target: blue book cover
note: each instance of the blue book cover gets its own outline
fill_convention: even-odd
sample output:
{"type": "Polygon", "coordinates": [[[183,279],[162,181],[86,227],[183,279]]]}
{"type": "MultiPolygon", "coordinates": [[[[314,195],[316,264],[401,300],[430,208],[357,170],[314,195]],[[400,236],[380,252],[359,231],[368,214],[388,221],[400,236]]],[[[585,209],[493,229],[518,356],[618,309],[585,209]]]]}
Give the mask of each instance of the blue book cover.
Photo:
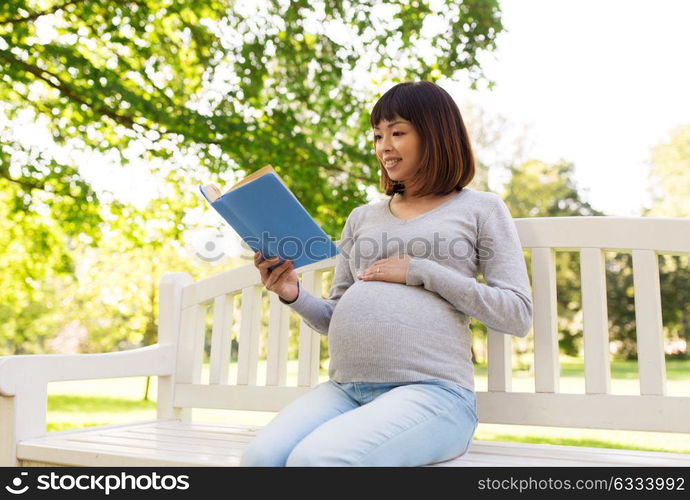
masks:
{"type": "Polygon", "coordinates": [[[252,174],[223,194],[214,185],[200,186],[200,191],[213,207],[231,226],[249,247],[256,251],[260,251],[265,258],[279,257],[279,263],[268,268],[272,270],[288,259],[293,261],[294,269],[335,256],[340,252],[331,239],[316,222],[270,166],[267,166],[252,174]]]}

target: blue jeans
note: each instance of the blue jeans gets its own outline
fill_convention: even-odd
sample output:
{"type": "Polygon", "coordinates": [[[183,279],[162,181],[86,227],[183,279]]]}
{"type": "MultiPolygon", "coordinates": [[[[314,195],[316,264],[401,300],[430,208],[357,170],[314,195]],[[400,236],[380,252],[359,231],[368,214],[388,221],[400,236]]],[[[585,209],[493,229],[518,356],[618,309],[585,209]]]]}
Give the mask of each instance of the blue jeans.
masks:
{"type": "Polygon", "coordinates": [[[245,450],[240,462],[240,466],[420,466],[452,459],[466,453],[478,424],[474,392],[451,381],[434,379],[425,381],[382,383],[360,382],[340,383],[330,380],[319,384],[310,392],[294,400],[282,409],[270,423],[260,430],[245,450]]]}

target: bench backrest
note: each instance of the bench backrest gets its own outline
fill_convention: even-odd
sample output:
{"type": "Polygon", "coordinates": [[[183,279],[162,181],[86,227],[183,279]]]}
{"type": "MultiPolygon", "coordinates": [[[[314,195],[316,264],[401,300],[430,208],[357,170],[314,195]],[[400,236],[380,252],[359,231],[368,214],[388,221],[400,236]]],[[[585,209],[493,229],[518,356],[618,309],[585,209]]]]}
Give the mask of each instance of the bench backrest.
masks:
{"type": "MultiPolygon", "coordinates": [[[[479,421],[490,423],[679,432],[690,432],[690,397],[667,396],[658,261],[658,254],[690,255],[690,218],[588,217],[569,217],[515,219],[523,249],[530,249],[534,308],[534,356],[535,392],[512,392],[512,336],[488,329],[488,391],[477,391],[479,421]],[[640,395],[611,395],[611,382],[604,251],[632,252],[640,386],[640,395]],[[555,251],[575,251],[580,253],[581,287],[584,322],[584,350],[585,394],[559,393],[560,374],[557,321],[555,251]]],[[[178,344],[175,377],[159,385],[159,414],[188,417],[188,407],[267,411],[277,411],[318,383],[320,336],[300,318],[297,386],[286,386],[290,308],[280,302],[275,294],[269,293],[266,375],[265,385],[257,385],[263,284],[253,263],[197,282],[185,274],[168,275],[162,280],[159,342],[178,344]],[[234,297],[241,293],[236,384],[228,384],[234,297]],[[210,347],[210,371],[208,383],[201,383],[207,312],[214,311],[210,347]]],[[[301,286],[321,297],[324,274],[334,269],[335,257],[299,269],[301,286]]]]}

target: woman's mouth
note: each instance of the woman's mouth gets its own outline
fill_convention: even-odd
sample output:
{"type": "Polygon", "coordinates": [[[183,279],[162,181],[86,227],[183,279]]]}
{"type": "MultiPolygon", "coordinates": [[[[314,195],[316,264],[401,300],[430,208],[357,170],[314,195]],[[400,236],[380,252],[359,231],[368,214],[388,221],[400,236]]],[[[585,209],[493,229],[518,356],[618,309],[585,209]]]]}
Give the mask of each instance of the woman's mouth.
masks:
{"type": "Polygon", "coordinates": [[[401,160],[400,158],[396,158],[398,159],[389,160],[384,163],[385,167],[388,169],[395,167],[401,160]]]}

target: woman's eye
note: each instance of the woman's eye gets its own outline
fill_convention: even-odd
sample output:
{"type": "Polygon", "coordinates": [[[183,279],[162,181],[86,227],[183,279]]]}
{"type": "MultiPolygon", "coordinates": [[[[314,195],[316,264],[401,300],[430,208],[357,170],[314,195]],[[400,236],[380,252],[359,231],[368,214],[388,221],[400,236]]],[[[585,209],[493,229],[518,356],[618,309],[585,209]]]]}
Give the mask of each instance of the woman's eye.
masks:
{"type": "MultiPolygon", "coordinates": [[[[400,132],[394,132],[393,136],[398,135],[404,135],[404,133],[400,132]]],[[[374,138],[374,140],[378,140],[381,136],[379,135],[375,135],[374,138]]]]}

